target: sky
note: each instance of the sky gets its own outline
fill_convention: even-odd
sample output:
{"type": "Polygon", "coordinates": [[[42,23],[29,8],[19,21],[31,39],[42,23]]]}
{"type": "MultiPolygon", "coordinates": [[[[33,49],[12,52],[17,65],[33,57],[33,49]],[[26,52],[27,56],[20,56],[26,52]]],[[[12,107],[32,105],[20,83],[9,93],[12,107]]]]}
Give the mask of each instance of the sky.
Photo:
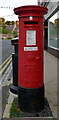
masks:
{"type": "Polygon", "coordinates": [[[10,20],[10,21],[14,20],[14,21],[18,20],[18,15],[15,15],[13,9],[17,7],[19,7],[25,5],[37,5],[38,4],[38,0],[0,0],[0,17],[4,17],[5,19],[5,21],[10,20]]]}

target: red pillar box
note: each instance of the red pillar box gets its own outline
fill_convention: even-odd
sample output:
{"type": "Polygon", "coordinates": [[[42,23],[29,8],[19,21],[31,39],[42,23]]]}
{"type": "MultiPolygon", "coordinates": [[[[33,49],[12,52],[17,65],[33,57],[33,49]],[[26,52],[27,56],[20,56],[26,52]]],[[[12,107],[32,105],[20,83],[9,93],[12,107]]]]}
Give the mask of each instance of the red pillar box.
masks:
{"type": "Polygon", "coordinates": [[[14,9],[15,14],[19,15],[19,53],[18,57],[19,55],[18,72],[18,101],[19,107],[22,111],[27,112],[37,112],[41,111],[44,107],[44,90],[43,73],[43,15],[47,13],[47,8],[39,6],[24,6],[20,7],[14,9]]]}

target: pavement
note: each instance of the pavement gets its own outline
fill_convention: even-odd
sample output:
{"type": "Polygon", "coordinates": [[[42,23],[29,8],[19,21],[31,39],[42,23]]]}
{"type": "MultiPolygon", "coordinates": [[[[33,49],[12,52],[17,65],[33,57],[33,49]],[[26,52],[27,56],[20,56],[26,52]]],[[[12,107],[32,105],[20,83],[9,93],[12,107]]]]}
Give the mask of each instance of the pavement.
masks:
{"type": "Polygon", "coordinates": [[[45,52],[44,57],[44,62],[45,60],[44,65],[44,75],[45,89],[45,96],[47,97],[50,107],[52,111],[53,117],[56,118],[57,118],[57,58],[51,54],[45,51],[44,54],[45,52]]]}
{"type": "MultiPolygon", "coordinates": [[[[44,77],[45,91],[45,95],[48,100],[51,110],[52,110],[53,118],[57,118],[57,58],[46,51],[44,51],[44,77]]],[[[8,101],[5,108],[3,116],[3,120],[5,118],[9,118],[9,114],[10,108],[15,97],[18,97],[17,96],[16,94],[16,96],[13,94],[11,94],[8,90],[9,94],[8,101]]],[[[39,120],[38,116],[37,118],[31,118],[31,120],[33,119],[34,120],[38,119],[39,120]]],[[[6,82],[5,87],[7,83],[8,82],[6,82]]],[[[13,120],[15,119],[11,119],[9,120],[13,120]]],[[[23,120],[24,119],[25,120],[25,118],[22,119],[23,120]]],[[[9,81],[10,82],[13,80],[9,81]]],[[[46,118],[41,118],[44,119],[46,118]]],[[[48,119],[47,117],[46,120],[48,119]]],[[[28,119],[30,119],[29,117],[28,119]]],[[[51,120],[51,118],[49,119],[51,120]]],[[[21,117],[20,119],[21,120],[21,117]]]]}

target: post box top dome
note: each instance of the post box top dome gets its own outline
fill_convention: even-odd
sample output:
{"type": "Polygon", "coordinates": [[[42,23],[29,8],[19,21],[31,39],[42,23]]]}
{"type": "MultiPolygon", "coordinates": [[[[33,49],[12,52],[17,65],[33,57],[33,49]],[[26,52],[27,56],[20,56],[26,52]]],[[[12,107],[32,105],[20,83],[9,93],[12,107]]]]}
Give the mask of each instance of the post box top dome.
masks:
{"type": "Polygon", "coordinates": [[[24,15],[24,16],[28,16],[31,11],[32,15],[34,15],[34,13],[38,13],[43,15],[47,13],[48,9],[45,7],[44,7],[37,5],[26,5],[28,6],[24,6],[18,7],[14,9],[14,13],[20,16],[24,15]],[[28,15],[26,15],[26,14],[27,14],[28,15]]]}

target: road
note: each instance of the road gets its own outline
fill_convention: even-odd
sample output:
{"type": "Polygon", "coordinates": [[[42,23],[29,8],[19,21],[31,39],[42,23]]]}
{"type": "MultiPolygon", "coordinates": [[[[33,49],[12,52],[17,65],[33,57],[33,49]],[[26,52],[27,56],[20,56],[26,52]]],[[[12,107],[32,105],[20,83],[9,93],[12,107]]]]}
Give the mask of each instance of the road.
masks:
{"type": "Polygon", "coordinates": [[[3,74],[11,61],[12,57],[11,59],[11,55],[14,50],[14,46],[11,45],[11,40],[2,40],[0,37],[0,72],[3,74]]]}

